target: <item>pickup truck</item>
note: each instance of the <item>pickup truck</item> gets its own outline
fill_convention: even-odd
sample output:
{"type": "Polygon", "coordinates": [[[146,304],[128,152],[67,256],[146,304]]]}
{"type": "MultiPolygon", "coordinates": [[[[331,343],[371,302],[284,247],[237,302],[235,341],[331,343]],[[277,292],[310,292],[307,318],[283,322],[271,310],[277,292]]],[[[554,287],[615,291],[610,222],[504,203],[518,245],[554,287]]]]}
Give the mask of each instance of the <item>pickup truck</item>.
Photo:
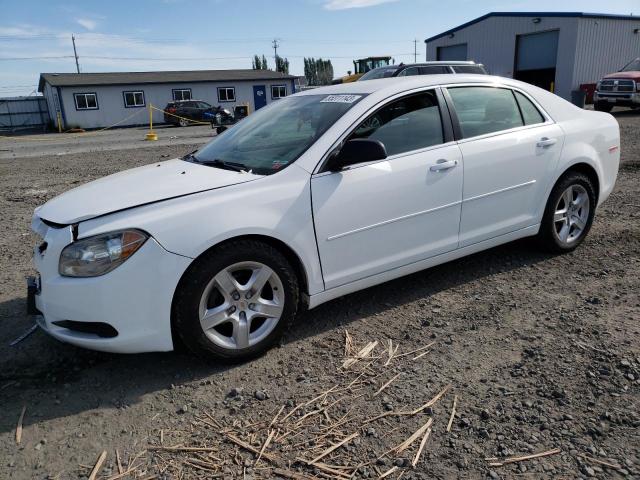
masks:
{"type": "Polygon", "coordinates": [[[610,112],[614,106],[619,106],[635,108],[640,108],[640,58],[636,58],[625,66],[618,72],[609,74],[597,83],[596,90],[594,96],[594,108],[599,111],[610,112]]]}

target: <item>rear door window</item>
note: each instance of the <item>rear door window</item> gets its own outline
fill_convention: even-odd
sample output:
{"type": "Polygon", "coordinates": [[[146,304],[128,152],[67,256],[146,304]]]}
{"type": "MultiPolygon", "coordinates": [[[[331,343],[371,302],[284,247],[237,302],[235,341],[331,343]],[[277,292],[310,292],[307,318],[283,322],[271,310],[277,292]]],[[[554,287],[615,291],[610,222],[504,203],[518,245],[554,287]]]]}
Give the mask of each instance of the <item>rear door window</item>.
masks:
{"type": "Polygon", "coordinates": [[[431,90],[393,101],[370,116],[359,125],[351,135],[349,139],[360,138],[368,138],[378,140],[384,144],[389,156],[442,144],[444,140],[443,128],[440,110],[435,92],[431,90]]]}
{"type": "Polygon", "coordinates": [[[451,73],[451,70],[446,66],[439,66],[433,65],[435,66],[424,66],[420,67],[420,75],[441,74],[447,74],[451,73]]]}
{"type": "Polygon", "coordinates": [[[453,65],[452,67],[455,73],[478,74],[487,74],[482,67],[478,65],[453,65]]]}
{"type": "Polygon", "coordinates": [[[511,90],[506,88],[486,87],[454,87],[448,89],[458,118],[463,138],[467,138],[511,129],[524,125],[518,105],[511,90]]]}

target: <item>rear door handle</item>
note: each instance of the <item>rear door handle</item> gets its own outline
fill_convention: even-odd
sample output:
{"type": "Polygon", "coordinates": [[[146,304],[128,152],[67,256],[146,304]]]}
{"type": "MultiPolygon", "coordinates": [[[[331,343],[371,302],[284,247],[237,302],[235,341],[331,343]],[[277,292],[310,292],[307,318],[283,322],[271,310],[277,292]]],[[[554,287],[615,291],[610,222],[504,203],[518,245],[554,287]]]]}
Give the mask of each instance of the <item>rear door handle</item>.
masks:
{"type": "Polygon", "coordinates": [[[555,138],[542,137],[537,143],[536,146],[538,147],[542,147],[542,148],[554,145],[556,142],[557,144],[557,139],[555,138]]]}
{"type": "Polygon", "coordinates": [[[457,166],[458,162],[459,161],[455,160],[448,161],[444,159],[440,159],[442,160],[438,160],[436,164],[430,167],[430,171],[435,172],[437,172],[447,170],[453,168],[457,166]]]}

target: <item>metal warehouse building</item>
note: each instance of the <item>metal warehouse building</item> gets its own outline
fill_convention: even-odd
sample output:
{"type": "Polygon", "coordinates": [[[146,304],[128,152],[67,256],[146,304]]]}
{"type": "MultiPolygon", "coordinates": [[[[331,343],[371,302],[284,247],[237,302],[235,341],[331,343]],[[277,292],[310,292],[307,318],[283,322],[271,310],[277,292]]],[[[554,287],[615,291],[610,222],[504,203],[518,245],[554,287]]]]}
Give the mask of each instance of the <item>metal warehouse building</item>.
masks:
{"type": "MultiPolygon", "coordinates": [[[[197,71],[86,73],[41,73],[38,91],[44,94],[51,119],[55,122],[57,118],[61,118],[63,127],[99,128],[118,124],[118,126],[139,125],[149,121],[148,108],[149,104],[162,109],[172,100],[198,100],[232,109],[236,105],[248,104],[251,112],[295,91],[295,77],[268,70],[203,70],[197,71]]],[[[162,112],[153,110],[153,122],[164,122],[162,112]]]]}
{"type": "Polygon", "coordinates": [[[580,85],[596,83],[603,75],[617,71],[632,60],[640,56],[640,17],[572,12],[555,13],[549,12],[534,12],[518,13],[492,12],[425,40],[427,60],[474,60],[485,65],[491,74],[519,79],[553,91],[566,99],[571,99],[571,91],[579,89],[580,85]]]}

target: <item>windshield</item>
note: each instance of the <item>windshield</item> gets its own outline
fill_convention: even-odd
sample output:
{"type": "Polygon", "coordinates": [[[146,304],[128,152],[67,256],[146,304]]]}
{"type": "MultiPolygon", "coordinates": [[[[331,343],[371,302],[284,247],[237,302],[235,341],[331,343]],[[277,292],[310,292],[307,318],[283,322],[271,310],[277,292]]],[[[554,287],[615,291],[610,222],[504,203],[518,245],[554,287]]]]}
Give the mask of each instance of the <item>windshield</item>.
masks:
{"type": "Polygon", "coordinates": [[[624,67],[623,66],[622,72],[633,71],[640,71],[640,58],[639,58],[632,61],[624,67]]]}
{"type": "Polygon", "coordinates": [[[194,154],[184,158],[201,163],[209,163],[213,166],[231,165],[256,174],[265,175],[274,173],[284,168],[293,162],[313,144],[323,133],[365,95],[359,94],[337,94],[333,95],[315,95],[293,96],[282,99],[248,116],[233,127],[214,139],[194,154]]]}
{"type": "Polygon", "coordinates": [[[399,68],[395,66],[393,67],[384,67],[371,70],[362,76],[358,81],[362,81],[382,78],[393,77],[394,72],[399,68]]]}

